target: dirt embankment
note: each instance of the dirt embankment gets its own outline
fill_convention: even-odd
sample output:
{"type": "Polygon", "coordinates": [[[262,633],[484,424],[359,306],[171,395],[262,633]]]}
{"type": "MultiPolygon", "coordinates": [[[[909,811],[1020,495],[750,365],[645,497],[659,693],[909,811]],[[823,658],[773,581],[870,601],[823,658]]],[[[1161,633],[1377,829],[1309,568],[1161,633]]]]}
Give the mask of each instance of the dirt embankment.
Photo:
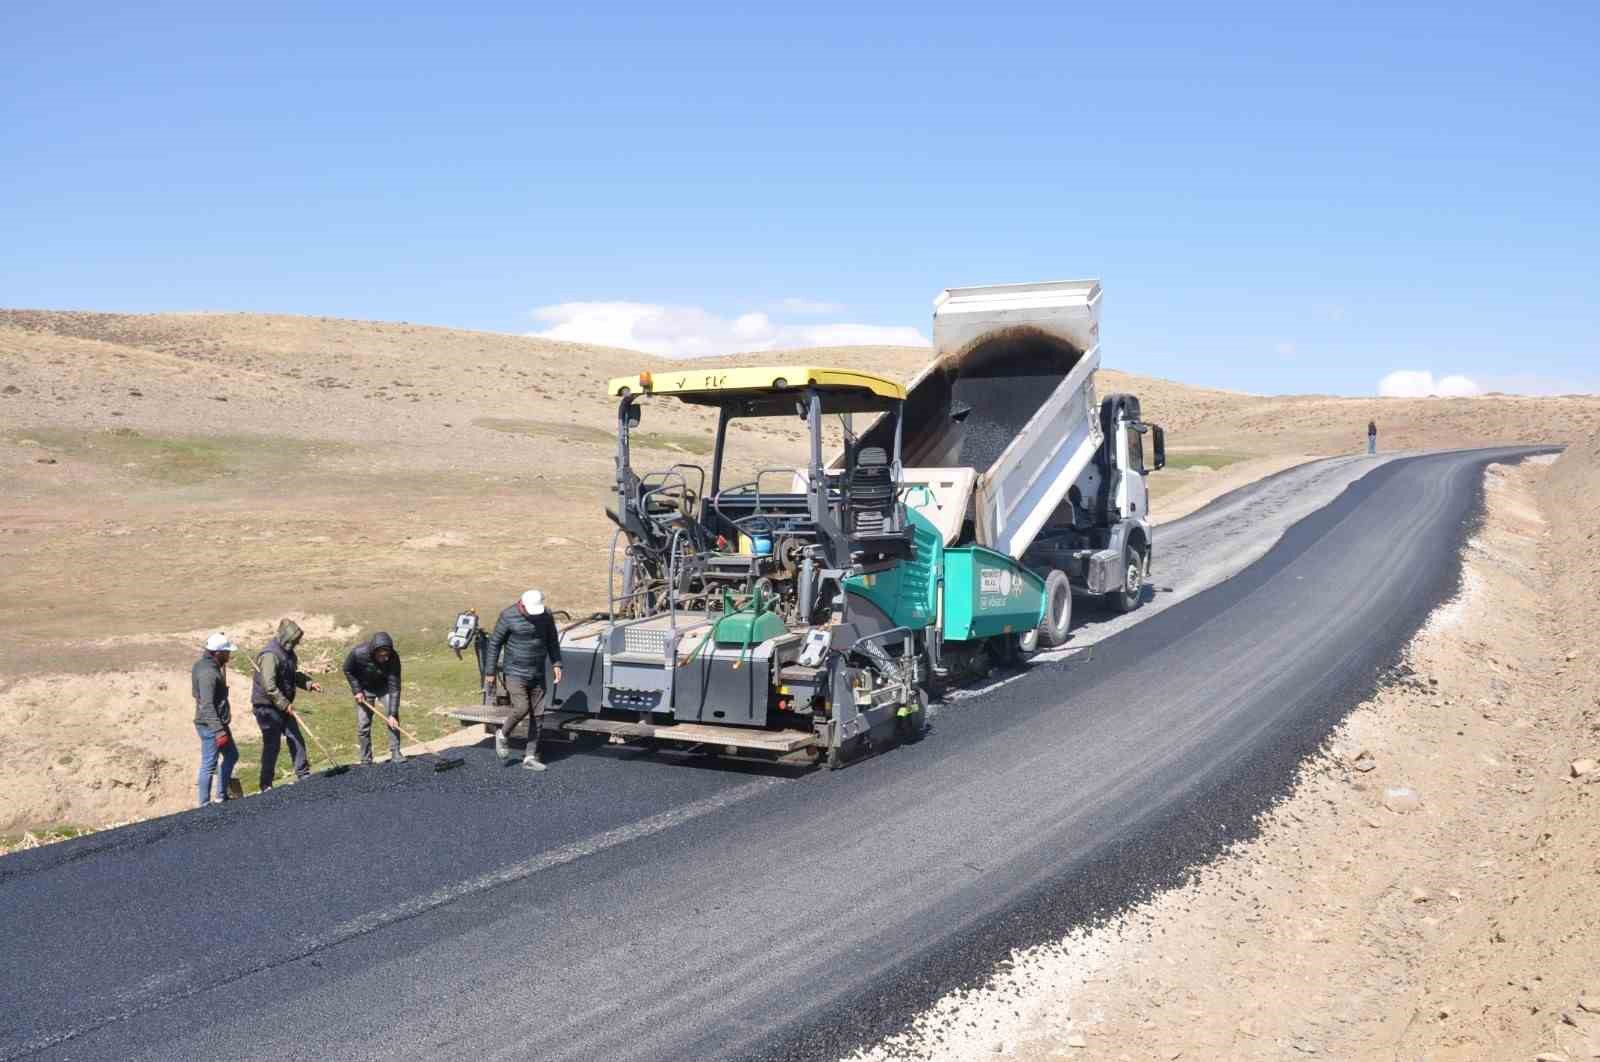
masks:
{"type": "Polygon", "coordinates": [[[1307,765],[1295,792],[1262,819],[1260,834],[1176,889],[1112,922],[1023,954],[982,991],[955,993],[927,1014],[911,1034],[877,1047],[868,1057],[1061,1059],[1600,1058],[1600,913],[1593,902],[1600,884],[1600,769],[1581,761],[1600,757],[1600,549],[1600,437],[1588,436],[1560,459],[1489,471],[1487,521],[1468,547],[1462,594],[1437,612],[1407,651],[1408,672],[1351,715],[1323,757],[1307,765]]]}

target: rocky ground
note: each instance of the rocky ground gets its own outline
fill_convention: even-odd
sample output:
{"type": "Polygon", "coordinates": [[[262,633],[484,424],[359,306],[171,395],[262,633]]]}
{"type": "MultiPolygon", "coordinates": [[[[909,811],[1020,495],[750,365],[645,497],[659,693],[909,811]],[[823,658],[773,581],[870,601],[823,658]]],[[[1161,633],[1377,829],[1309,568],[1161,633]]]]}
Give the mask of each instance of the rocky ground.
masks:
{"type": "Polygon", "coordinates": [[[1568,1059],[1600,1057],[1600,986],[1594,962],[1600,926],[1593,902],[1600,867],[1593,841],[1600,824],[1600,645],[1596,645],[1600,559],[1594,539],[1600,508],[1600,436],[1590,433],[1559,460],[1489,470],[1486,521],[1468,548],[1461,595],[1433,616],[1387,688],[1352,714],[1323,756],[1306,766],[1295,792],[1261,820],[1259,835],[1195,874],[1189,885],[1061,942],[1020,954],[986,987],[942,1000],[912,1031],[865,1054],[870,1058],[1171,1059],[1229,1058],[1568,1059]]]}

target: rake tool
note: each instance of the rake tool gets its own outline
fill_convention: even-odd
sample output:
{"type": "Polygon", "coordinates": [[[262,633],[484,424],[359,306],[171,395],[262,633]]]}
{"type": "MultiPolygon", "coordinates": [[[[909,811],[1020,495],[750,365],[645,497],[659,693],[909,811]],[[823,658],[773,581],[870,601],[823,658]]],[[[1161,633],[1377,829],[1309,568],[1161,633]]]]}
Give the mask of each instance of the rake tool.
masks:
{"type": "Polygon", "coordinates": [[[426,756],[434,758],[433,771],[437,773],[463,766],[466,760],[458,757],[446,757],[437,752],[427,750],[426,745],[414,734],[400,725],[398,721],[387,714],[374,702],[363,696],[362,703],[377,715],[381,717],[388,726],[422,748],[418,756],[426,756]]]}
{"type": "MultiPolygon", "coordinates": [[[[294,718],[300,727],[316,744],[319,750],[332,765],[318,772],[321,777],[329,778],[346,773],[351,769],[349,764],[339,764],[336,758],[321,741],[299,713],[290,708],[288,714],[294,718]]],[[[246,654],[245,658],[258,677],[262,674],[254,657],[246,654]]]]}
{"type": "Polygon", "coordinates": [[[321,752],[334,765],[317,772],[323,777],[333,777],[347,772],[351,769],[350,765],[337,763],[336,759],[327,747],[317,736],[301,714],[290,709],[289,714],[294,717],[300,727],[315,743],[321,752]]]}

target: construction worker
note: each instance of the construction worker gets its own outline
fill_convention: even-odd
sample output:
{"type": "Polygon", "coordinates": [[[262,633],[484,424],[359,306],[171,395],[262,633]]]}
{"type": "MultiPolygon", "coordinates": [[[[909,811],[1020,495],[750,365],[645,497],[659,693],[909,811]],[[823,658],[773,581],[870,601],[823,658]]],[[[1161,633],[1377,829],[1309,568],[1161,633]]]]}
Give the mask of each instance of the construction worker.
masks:
{"type": "Polygon", "coordinates": [[[507,737],[525,716],[529,722],[529,735],[522,766],[532,771],[544,771],[546,767],[539,758],[538,749],[546,698],[546,662],[552,663],[555,682],[560,683],[562,673],[558,630],[546,606],[543,592],[534,588],[524,593],[517,602],[503,610],[488,641],[485,662],[484,686],[493,699],[497,663],[502,670],[511,704],[510,713],[495,737],[496,753],[503,762],[512,758],[507,737]]]}
{"type": "Polygon", "coordinates": [[[401,661],[390,636],[380,631],[367,641],[353,648],[344,659],[343,671],[355,700],[357,732],[360,760],[364,765],[373,763],[371,734],[374,712],[381,709],[385,717],[391,764],[404,762],[397,725],[401,695],[401,661]]]}
{"type": "Polygon", "coordinates": [[[265,791],[272,787],[281,739],[287,738],[297,779],[309,777],[310,770],[304,737],[293,713],[293,704],[298,688],[320,693],[321,687],[298,669],[298,659],[295,650],[303,635],[302,629],[290,619],[283,619],[278,626],[276,636],[257,657],[251,695],[252,711],[262,732],[263,742],[260,775],[260,790],[265,791]]]}
{"type": "Polygon", "coordinates": [[[1368,447],[1368,451],[1369,455],[1375,455],[1376,451],[1377,428],[1375,420],[1369,420],[1369,424],[1367,429],[1368,447]]]}
{"type": "Polygon", "coordinates": [[[227,800],[229,783],[239,755],[231,734],[231,711],[226,675],[229,656],[236,648],[224,633],[210,635],[191,671],[192,689],[195,702],[195,727],[200,739],[200,761],[198,777],[198,802],[200,806],[227,800]],[[212,795],[213,777],[216,781],[216,796],[212,795]]]}

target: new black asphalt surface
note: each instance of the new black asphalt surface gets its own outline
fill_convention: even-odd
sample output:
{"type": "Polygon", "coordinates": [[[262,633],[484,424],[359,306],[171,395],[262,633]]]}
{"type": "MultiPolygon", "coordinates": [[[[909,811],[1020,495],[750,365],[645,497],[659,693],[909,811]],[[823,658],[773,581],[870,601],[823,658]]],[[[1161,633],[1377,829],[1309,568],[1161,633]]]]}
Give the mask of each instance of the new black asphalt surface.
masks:
{"type": "Polygon", "coordinates": [[[1346,711],[1371,692],[1406,640],[1459,582],[1459,549],[1480,504],[1482,467],[1531,452],[1525,449],[1438,454],[1384,464],[1295,526],[1255,566],[1060,663],[1042,665],[990,694],[945,705],[925,739],[840,772],[791,773],[601,749],[559,757],[543,776],[499,766],[488,749],[468,749],[466,767],[436,775],[425,761],[369,768],[0,859],[0,1058],[320,1058],[431,1057],[597,1059],[832,1057],[896,1028],[948,989],[980,981],[1013,946],[1033,944],[1150,894],[1244,834],[1346,711]]]}

